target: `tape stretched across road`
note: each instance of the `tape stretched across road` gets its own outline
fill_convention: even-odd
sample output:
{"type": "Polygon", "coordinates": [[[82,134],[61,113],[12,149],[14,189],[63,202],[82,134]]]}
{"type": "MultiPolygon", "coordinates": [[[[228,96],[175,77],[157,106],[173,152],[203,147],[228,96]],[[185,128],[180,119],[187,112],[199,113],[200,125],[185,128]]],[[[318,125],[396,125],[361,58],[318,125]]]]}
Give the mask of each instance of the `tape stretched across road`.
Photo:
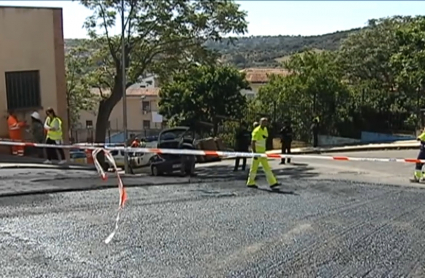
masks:
{"type": "MultiPolygon", "coordinates": [[[[232,157],[244,157],[249,158],[262,157],[278,159],[285,158],[319,159],[322,160],[353,161],[378,162],[388,162],[411,163],[425,163],[425,160],[422,160],[414,158],[377,158],[359,157],[337,156],[315,155],[298,155],[278,154],[262,153],[240,152],[218,151],[183,149],[169,149],[147,148],[114,147],[110,146],[100,148],[106,150],[119,150],[133,153],[137,152],[144,153],[171,154],[179,154],[201,156],[232,157]]],[[[48,148],[55,148],[92,150],[99,149],[98,145],[84,145],[80,144],[74,145],[56,145],[32,143],[28,142],[4,141],[0,141],[0,145],[17,146],[26,146],[48,148]]]]}
{"type": "Polygon", "coordinates": [[[115,227],[112,233],[105,239],[105,243],[108,244],[117,232],[121,212],[127,199],[127,195],[121,178],[113,156],[110,151],[113,150],[119,150],[127,152],[155,153],[158,154],[178,154],[204,156],[228,157],[230,156],[252,158],[261,157],[278,159],[285,158],[294,158],[332,160],[343,161],[359,161],[382,162],[422,163],[425,163],[425,160],[400,158],[365,158],[341,156],[302,155],[287,155],[260,153],[238,152],[215,151],[183,149],[169,149],[147,148],[110,147],[105,147],[101,144],[91,145],[86,144],[68,145],[58,145],[42,144],[26,142],[21,142],[6,140],[0,140],[0,145],[11,146],[25,146],[47,148],[79,149],[86,150],[92,150],[92,154],[95,166],[102,179],[106,180],[107,176],[97,158],[97,154],[104,152],[106,159],[110,162],[114,169],[118,179],[119,199],[118,213],[115,222],[115,227]]]}

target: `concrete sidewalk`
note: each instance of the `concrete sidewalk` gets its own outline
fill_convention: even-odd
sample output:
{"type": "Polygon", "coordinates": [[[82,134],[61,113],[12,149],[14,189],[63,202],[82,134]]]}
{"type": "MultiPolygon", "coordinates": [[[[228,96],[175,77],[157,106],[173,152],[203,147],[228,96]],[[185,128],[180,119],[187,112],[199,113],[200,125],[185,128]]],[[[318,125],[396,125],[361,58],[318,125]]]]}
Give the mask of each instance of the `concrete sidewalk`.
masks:
{"type": "Polygon", "coordinates": [[[57,169],[62,169],[85,170],[96,170],[94,165],[90,165],[74,163],[67,163],[62,165],[56,164],[44,164],[45,159],[38,158],[25,156],[23,157],[8,155],[0,154],[0,168],[34,168],[57,169]]]}
{"type": "MultiPolygon", "coordinates": [[[[323,153],[341,152],[360,151],[376,150],[405,149],[415,149],[419,148],[420,144],[417,140],[405,140],[403,141],[398,141],[390,143],[371,144],[357,145],[348,146],[328,147],[321,147],[315,148],[311,147],[299,148],[295,148],[291,149],[292,154],[300,154],[323,153]]],[[[282,150],[273,150],[266,152],[272,154],[280,154],[282,150]]]]}

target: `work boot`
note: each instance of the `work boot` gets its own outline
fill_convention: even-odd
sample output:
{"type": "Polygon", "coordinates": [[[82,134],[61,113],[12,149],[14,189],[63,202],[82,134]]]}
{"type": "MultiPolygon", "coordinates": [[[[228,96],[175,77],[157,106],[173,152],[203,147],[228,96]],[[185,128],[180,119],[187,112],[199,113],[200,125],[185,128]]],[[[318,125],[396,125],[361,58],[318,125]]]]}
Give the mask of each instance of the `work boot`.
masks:
{"type": "Polygon", "coordinates": [[[247,185],[248,188],[252,188],[257,189],[258,187],[258,186],[254,184],[252,185],[247,185]]]}
{"type": "Polygon", "coordinates": [[[272,189],[275,189],[281,185],[281,183],[280,185],[277,181],[275,184],[270,185],[271,190],[272,189]]]}

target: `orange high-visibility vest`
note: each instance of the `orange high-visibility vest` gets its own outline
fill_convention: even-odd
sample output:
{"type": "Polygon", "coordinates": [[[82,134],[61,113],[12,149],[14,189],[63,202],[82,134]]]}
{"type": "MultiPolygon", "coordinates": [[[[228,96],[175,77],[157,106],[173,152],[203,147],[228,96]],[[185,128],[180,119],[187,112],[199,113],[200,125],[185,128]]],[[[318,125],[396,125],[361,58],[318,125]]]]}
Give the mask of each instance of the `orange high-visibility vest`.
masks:
{"type": "Polygon", "coordinates": [[[22,122],[18,122],[18,121],[15,117],[10,115],[7,120],[8,124],[9,131],[9,135],[11,139],[22,139],[22,136],[21,129],[25,124],[22,122]]]}

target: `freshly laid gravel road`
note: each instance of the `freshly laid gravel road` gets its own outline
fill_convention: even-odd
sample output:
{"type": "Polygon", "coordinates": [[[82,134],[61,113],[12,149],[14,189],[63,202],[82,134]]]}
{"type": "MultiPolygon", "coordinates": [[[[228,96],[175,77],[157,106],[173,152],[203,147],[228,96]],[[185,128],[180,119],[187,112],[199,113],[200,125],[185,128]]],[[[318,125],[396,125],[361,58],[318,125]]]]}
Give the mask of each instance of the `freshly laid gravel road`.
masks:
{"type": "Polygon", "coordinates": [[[277,172],[283,185],[281,194],[269,191],[263,176],[258,181],[264,190],[246,189],[242,178],[232,179],[230,170],[228,179],[200,178],[192,184],[167,185],[127,188],[129,200],[122,214],[119,230],[112,242],[106,245],[103,241],[113,229],[118,205],[117,189],[9,197],[0,197],[0,277],[26,278],[47,277],[138,277],[313,277],[425,277],[425,201],[425,189],[411,187],[407,180],[413,165],[390,165],[373,167],[369,164],[336,164],[339,162],[308,162],[297,166],[284,166],[277,172]],[[391,185],[391,181],[397,181],[397,186],[391,185]]]}

